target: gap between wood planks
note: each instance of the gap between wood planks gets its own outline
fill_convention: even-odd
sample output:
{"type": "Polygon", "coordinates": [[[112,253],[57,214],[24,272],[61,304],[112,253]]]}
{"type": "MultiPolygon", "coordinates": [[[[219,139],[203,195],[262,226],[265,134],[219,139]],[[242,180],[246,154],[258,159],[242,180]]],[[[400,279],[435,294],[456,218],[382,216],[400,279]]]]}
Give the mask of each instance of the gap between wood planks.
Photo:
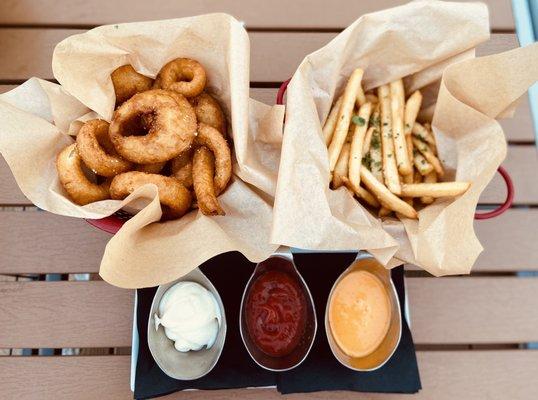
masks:
{"type": "MultiPolygon", "coordinates": [[[[266,32],[289,33],[340,33],[346,28],[336,27],[275,27],[276,28],[268,27],[263,27],[249,26],[245,25],[247,32],[266,32]]],[[[100,26],[112,24],[93,25],[95,24],[16,24],[18,23],[11,24],[7,24],[0,24],[0,28],[31,29],[84,29],[89,30],[100,26]]],[[[500,34],[511,34],[515,33],[515,29],[492,28],[490,32],[493,34],[499,33],[500,34]]]]}

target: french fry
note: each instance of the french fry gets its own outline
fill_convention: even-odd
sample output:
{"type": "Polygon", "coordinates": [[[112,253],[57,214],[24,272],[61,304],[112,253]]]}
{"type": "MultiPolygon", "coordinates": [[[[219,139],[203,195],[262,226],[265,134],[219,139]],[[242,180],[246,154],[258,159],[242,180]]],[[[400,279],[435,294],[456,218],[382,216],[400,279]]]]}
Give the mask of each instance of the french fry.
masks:
{"type": "Polygon", "coordinates": [[[438,153],[437,148],[437,144],[433,130],[430,123],[425,123],[424,125],[425,129],[429,132],[429,137],[430,137],[432,141],[432,145],[431,143],[430,146],[432,149],[433,152],[437,157],[438,153]]]}
{"type": "Polygon", "coordinates": [[[405,105],[404,122],[404,132],[406,136],[410,135],[415,122],[422,103],[422,96],[421,91],[417,90],[408,98],[405,105]]]}
{"type": "Polygon", "coordinates": [[[364,184],[377,198],[382,205],[387,208],[397,212],[409,218],[417,218],[418,215],[414,208],[399,198],[394,194],[385,186],[375,178],[371,172],[365,168],[361,168],[361,177],[364,184]]]}
{"type": "Polygon", "coordinates": [[[362,150],[362,157],[366,157],[364,156],[369,152],[372,138],[373,133],[375,128],[372,126],[370,126],[367,131],[365,135],[364,142],[362,150]]]}
{"type": "Polygon", "coordinates": [[[340,96],[335,103],[332,108],[327,118],[323,127],[323,133],[326,145],[330,143],[333,135],[337,120],[338,114],[342,101],[342,96],[340,96]]]}
{"type": "Polygon", "coordinates": [[[416,138],[413,139],[414,146],[420,151],[424,157],[433,167],[439,177],[442,177],[444,174],[444,170],[438,158],[434,155],[432,150],[427,144],[416,138]]]}
{"type": "MultiPolygon", "coordinates": [[[[434,170],[428,174],[424,176],[424,183],[436,183],[437,181],[437,175],[434,170]]],[[[421,196],[420,200],[424,205],[431,204],[434,200],[434,198],[430,196],[421,196]]]]}
{"type": "Polygon", "coordinates": [[[372,103],[366,102],[360,108],[358,117],[353,117],[352,122],[355,124],[349,157],[348,177],[351,184],[355,190],[358,190],[360,183],[360,171],[362,163],[362,153],[366,131],[368,127],[368,123],[372,109],[372,103]]]}
{"type": "Polygon", "coordinates": [[[370,169],[373,175],[381,182],[383,182],[383,172],[382,168],[383,164],[382,159],[381,138],[380,129],[375,127],[374,128],[369,152],[370,156],[370,169]]]}
{"type": "Polygon", "coordinates": [[[414,154],[414,148],[412,139],[412,135],[407,135],[405,136],[407,149],[409,159],[413,162],[414,154]]]}
{"type": "Polygon", "coordinates": [[[356,99],[356,104],[357,108],[359,108],[367,102],[365,94],[362,88],[362,86],[360,86],[357,92],[356,99]]]}
{"type": "Polygon", "coordinates": [[[413,136],[417,138],[431,146],[435,146],[435,140],[432,133],[428,130],[421,124],[417,122],[413,125],[412,130],[412,132],[413,136]]]}
{"type": "Polygon", "coordinates": [[[392,213],[392,210],[383,206],[379,209],[378,215],[380,218],[385,217],[392,213]]]}
{"type": "MultiPolygon", "coordinates": [[[[350,143],[352,139],[353,135],[354,129],[355,124],[351,123],[348,130],[346,137],[346,139],[345,143],[350,143]]],[[[357,115],[353,114],[355,115],[352,115],[352,119],[357,115]]]]}
{"type": "MultiPolygon", "coordinates": [[[[415,150],[414,153],[414,164],[418,172],[422,175],[426,175],[432,172],[434,168],[432,164],[427,161],[421,153],[417,150],[415,150]]],[[[412,183],[410,182],[404,182],[407,183],[412,183]]]]}
{"type": "Polygon", "coordinates": [[[350,123],[355,102],[359,89],[362,93],[361,83],[364,72],[362,69],[358,68],[353,71],[350,77],[345,88],[341,105],[339,110],[336,124],[333,136],[328,149],[330,172],[334,171],[335,166],[346,138],[350,123]]]}
{"type": "Polygon", "coordinates": [[[414,175],[413,173],[413,181],[408,183],[419,183],[423,182],[423,177],[418,171],[415,171],[414,175]]]}
{"type": "MultiPolygon", "coordinates": [[[[414,183],[414,175],[415,174],[411,173],[410,174],[402,176],[402,182],[405,183],[414,183]]],[[[414,202],[412,197],[404,197],[406,198],[402,198],[406,203],[412,206],[413,206],[413,202],[414,202]]]]}
{"type": "Polygon", "coordinates": [[[377,104],[378,102],[378,98],[375,94],[371,93],[366,93],[365,96],[367,102],[371,102],[373,104],[377,104]]]}
{"type": "Polygon", "coordinates": [[[454,182],[423,183],[411,184],[406,184],[402,185],[402,195],[408,197],[431,197],[435,198],[442,197],[451,197],[461,195],[467,191],[471,184],[470,182],[465,182],[458,181],[454,182]]]}
{"type": "Polygon", "coordinates": [[[392,136],[392,125],[390,93],[390,89],[388,85],[383,85],[378,88],[378,97],[380,102],[381,124],[381,142],[384,180],[387,187],[391,192],[399,195],[401,193],[401,189],[394,151],[394,142],[392,136]]]}
{"type": "Polygon", "coordinates": [[[336,189],[343,185],[342,177],[347,177],[348,171],[348,165],[350,149],[350,144],[346,143],[343,147],[341,153],[334,170],[333,173],[332,183],[333,189],[336,189]]]}
{"type": "Polygon", "coordinates": [[[407,147],[404,134],[404,90],[403,81],[400,79],[390,83],[391,102],[392,122],[392,132],[394,144],[397,166],[401,175],[409,175],[412,171],[412,165],[407,151],[407,147]]]}
{"type": "Polygon", "coordinates": [[[343,183],[347,188],[349,190],[353,193],[358,197],[362,199],[371,206],[375,208],[379,208],[380,204],[374,196],[364,188],[360,185],[358,188],[354,188],[350,181],[345,177],[342,178],[343,183]]]}

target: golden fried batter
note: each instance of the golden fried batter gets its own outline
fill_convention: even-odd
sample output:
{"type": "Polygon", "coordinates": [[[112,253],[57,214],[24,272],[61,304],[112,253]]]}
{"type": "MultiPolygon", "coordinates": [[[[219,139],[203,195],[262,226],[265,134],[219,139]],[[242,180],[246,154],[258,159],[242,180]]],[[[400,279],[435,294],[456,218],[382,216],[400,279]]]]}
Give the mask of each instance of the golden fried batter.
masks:
{"type": "Polygon", "coordinates": [[[152,174],[136,171],[133,171],[120,174],[113,178],[110,187],[110,194],[113,199],[123,199],[133,192],[139,187],[146,184],[155,184],[158,188],[160,203],[167,208],[164,209],[164,215],[166,219],[179,218],[189,210],[192,200],[191,194],[177,179],[156,174],[152,174]]]}
{"type": "Polygon", "coordinates": [[[77,145],[73,143],[62,150],[57,156],[56,165],[60,182],[73,202],[79,205],[84,205],[110,198],[109,189],[109,180],[99,185],[91,182],[86,176],[82,168],[82,160],[77,150],[77,145]]]}
{"type": "Polygon", "coordinates": [[[169,62],[162,68],[157,76],[153,86],[156,89],[168,89],[179,93],[187,97],[194,97],[201,93],[205,87],[207,78],[205,70],[201,64],[194,60],[186,58],[179,58],[169,62]]]}
{"type": "Polygon", "coordinates": [[[194,98],[188,99],[194,108],[198,122],[204,123],[217,129],[225,138],[226,136],[227,125],[225,116],[217,100],[207,93],[204,92],[194,98]]]}
{"type": "Polygon", "coordinates": [[[195,149],[192,165],[192,173],[194,189],[198,205],[199,208],[204,215],[226,215],[219,203],[215,192],[214,181],[214,171],[215,173],[214,157],[210,150],[208,150],[204,145],[195,149]]]}
{"type": "Polygon", "coordinates": [[[232,172],[231,151],[225,138],[221,135],[219,131],[212,127],[201,122],[198,126],[198,134],[195,141],[196,145],[205,146],[211,150],[215,158],[215,175],[214,179],[216,195],[220,194],[225,188],[231,178],[232,172]]]}
{"type": "Polygon", "coordinates": [[[151,89],[154,80],[136,72],[131,65],[125,65],[118,68],[112,72],[111,77],[116,96],[116,106],[118,106],[130,98],[137,93],[151,89]]]}
{"type": "Polygon", "coordinates": [[[109,136],[119,154],[126,159],[138,164],[147,164],[163,162],[173,158],[191,146],[196,132],[196,117],[193,108],[183,96],[176,94],[175,99],[168,94],[150,91],[137,94],[120,106],[115,112],[109,130],[109,136]],[[137,135],[141,126],[136,122],[146,115],[150,115],[149,128],[144,136],[137,135]]]}
{"type": "Polygon", "coordinates": [[[97,174],[106,177],[112,177],[120,173],[128,171],[132,168],[132,163],[120,157],[115,150],[109,138],[108,133],[109,123],[103,120],[96,119],[88,121],[83,125],[78,134],[76,139],[78,152],[84,163],[88,167],[97,174]]]}

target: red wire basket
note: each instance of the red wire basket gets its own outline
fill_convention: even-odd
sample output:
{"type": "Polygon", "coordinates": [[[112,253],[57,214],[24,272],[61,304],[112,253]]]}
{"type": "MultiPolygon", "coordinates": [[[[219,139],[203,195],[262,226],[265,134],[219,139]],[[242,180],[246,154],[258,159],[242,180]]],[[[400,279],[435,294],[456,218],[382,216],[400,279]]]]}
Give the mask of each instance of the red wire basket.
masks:
{"type": "MultiPolygon", "coordinates": [[[[507,171],[501,166],[499,166],[498,171],[504,180],[507,190],[505,202],[495,209],[487,212],[479,213],[475,213],[474,219],[481,220],[493,218],[503,214],[506,210],[510,208],[513,202],[514,194],[514,186],[511,178],[507,171]]],[[[101,219],[87,219],[87,222],[101,230],[112,234],[116,233],[130,216],[121,212],[115,214],[101,219]]],[[[290,78],[282,83],[277,93],[276,104],[282,105],[285,93],[290,80],[290,78]]]]}

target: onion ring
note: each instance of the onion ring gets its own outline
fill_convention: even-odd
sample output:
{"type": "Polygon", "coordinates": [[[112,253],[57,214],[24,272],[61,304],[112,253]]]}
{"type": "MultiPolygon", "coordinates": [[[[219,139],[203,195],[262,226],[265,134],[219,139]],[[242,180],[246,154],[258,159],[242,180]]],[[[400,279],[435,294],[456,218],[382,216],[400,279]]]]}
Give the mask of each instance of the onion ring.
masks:
{"type": "Polygon", "coordinates": [[[83,170],[83,162],[78,152],[76,144],[73,143],[62,150],[58,155],[56,161],[56,166],[60,182],[66,191],[70,199],[75,203],[79,205],[84,205],[110,198],[109,187],[110,183],[108,180],[99,185],[91,182],[86,176],[83,170]]]}
{"type": "Polygon", "coordinates": [[[191,145],[196,134],[196,118],[193,108],[183,96],[177,94],[175,99],[167,94],[149,91],[137,94],[120,106],[115,112],[109,130],[109,136],[118,153],[127,160],[140,164],[147,164],[163,162],[175,157],[191,145]],[[145,136],[123,136],[127,133],[136,133],[136,124],[140,125],[138,119],[146,115],[151,115],[149,130],[145,136]]]}
{"type": "Polygon", "coordinates": [[[131,64],[127,65],[123,65],[112,72],[111,77],[115,92],[116,98],[116,106],[118,106],[130,98],[137,93],[151,89],[154,80],[135,71],[131,64]]]}
{"type": "Polygon", "coordinates": [[[144,164],[140,164],[136,165],[134,169],[137,171],[153,174],[159,174],[166,164],[166,162],[159,162],[161,163],[144,164]]]}
{"type": "Polygon", "coordinates": [[[194,60],[186,58],[178,58],[169,62],[163,66],[158,74],[154,83],[153,88],[158,89],[167,89],[175,91],[187,97],[193,97],[199,95],[205,87],[207,79],[205,70],[201,64],[194,60]]]}
{"type": "Polygon", "coordinates": [[[211,151],[204,146],[200,146],[195,150],[192,165],[192,173],[194,189],[199,209],[205,215],[226,215],[219,203],[215,192],[214,181],[214,174],[215,168],[214,161],[214,157],[211,151]]]}
{"type": "Polygon", "coordinates": [[[187,149],[182,153],[178,156],[171,160],[171,175],[180,181],[186,188],[191,188],[193,184],[192,169],[192,149],[187,149]]]}
{"type": "Polygon", "coordinates": [[[225,138],[221,135],[219,131],[212,127],[201,122],[198,126],[198,134],[195,141],[196,145],[205,146],[211,150],[215,158],[215,171],[214,182],[216,195],[220,194],[225,188],[231,178],[232,172],[231,151],[225,138]]]}
{"type": "Polygon", "coordinates": [[[115,150],[108,135],[109,123],[103,120],[95,119],[84,123],[76,138],[77,150],[85,165],[97,174],[106,177],[112,177],[120,173],[128,171],[132,168],[132,163],[121,158],[115,150]]]}
{"type": "Polygon", "coordinates": [[[217,100],[207,93],[204,92],[194,98],[188,99],[194,108],[198,122],[202,122],[215,128],[226,138],[227,123],[223,112],[217,100]]]}
{"type": "Polygon", "coordinates": [[[113,199],[123,199],[133,192],[139,187],[150,183],[156,185],[158,189],[160,202],[164,207],[163,214],[166,219],[178,218],[185,214],[189,209],[192,201],[192,197],[190,193],[177,179],[156,174],[152,174],[136,171],[131,171],[115,176],[112,180],[110,187],[110,194],[113,199]]]}

